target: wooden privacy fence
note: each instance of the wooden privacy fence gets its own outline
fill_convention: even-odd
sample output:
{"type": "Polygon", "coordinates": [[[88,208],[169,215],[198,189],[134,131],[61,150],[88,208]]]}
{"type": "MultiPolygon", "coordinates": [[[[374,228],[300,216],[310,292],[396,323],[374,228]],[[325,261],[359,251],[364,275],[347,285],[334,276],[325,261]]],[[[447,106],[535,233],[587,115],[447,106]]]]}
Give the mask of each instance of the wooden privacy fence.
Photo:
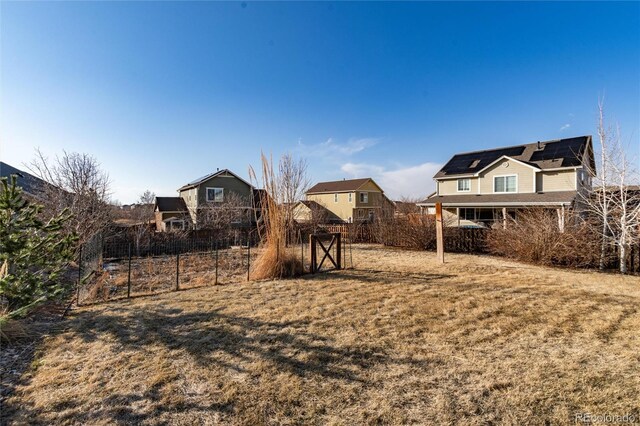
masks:
{"type": "Polygon", "coordinates": [[[351,243],[378,243],[379,241],[375,234],[373,225],[368,223],[356,224],[355,222],[350,224],[342,224],[320,225],[320,228],[329,233],[340,233],[343,238],[347,238],[351,243]]]}

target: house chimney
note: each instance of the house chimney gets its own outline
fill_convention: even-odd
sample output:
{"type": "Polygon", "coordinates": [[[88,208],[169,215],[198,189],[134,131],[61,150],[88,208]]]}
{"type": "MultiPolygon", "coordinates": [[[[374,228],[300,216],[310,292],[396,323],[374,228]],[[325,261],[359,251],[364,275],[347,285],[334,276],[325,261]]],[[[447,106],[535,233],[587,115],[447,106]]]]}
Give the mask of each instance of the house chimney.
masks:
{"type": "Polygon", "coordinates": [[[541,145],[540,141],[537,141],[537,149],[539,150],[541,149],[541,145]]]}
{"type": "Polygon", "coordinates": [[[219,168],[216,168],[216,171],[219,171],[219,168]]]}

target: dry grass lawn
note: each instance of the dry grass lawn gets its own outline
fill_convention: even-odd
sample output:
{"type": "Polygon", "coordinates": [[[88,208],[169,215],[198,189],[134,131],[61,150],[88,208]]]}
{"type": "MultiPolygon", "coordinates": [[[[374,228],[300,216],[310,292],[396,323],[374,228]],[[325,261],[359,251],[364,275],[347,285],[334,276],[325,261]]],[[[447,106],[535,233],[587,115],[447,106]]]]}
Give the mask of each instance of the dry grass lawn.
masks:
{"type": "Polygon", "coordinates": [[[434,253],[391,250],[373,246],[357,246],[353,254],[356,269],[290,280],[246,283],[210,287],[80,308],[43,342],[36,361],[2,409],[5,422],[19,424],[373,424],[573,424],[576,413],[640,415],[640,278],[577,271],[568,271],[524,265],[488,256],[447,255],[447,265],[437,265],[434,253]]]}

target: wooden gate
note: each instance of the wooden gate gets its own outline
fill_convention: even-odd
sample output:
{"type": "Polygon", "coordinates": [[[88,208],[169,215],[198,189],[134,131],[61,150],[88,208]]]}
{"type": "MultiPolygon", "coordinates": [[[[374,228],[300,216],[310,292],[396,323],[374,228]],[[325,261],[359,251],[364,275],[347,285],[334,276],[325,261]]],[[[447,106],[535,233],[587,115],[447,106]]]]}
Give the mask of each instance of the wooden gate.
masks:
{"type": "Polygon", "coordinates": [[[336,269],[340,271],[341,267],[342,248],[341,245],[341,233],[325,233],[323,234],[311,234],[310,237],[311,259],[311,273],[315,273],[320,272],[327,258],[333,267],[326,270],[336,269]],[[335,259],[331,252],[333,247],[335,247],[335,259]],[[318,253],[320,253],[321,258],[318,263],[318,253]],[[317,250],[318,246],[320,247],[320,251],[317,250]]]}

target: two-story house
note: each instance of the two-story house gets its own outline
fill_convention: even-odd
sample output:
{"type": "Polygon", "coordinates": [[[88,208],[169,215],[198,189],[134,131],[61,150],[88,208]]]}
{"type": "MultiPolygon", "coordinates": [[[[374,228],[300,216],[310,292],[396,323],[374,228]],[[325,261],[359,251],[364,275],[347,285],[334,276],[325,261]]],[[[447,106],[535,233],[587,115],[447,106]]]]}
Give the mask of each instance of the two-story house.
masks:
{"type": "Polygon", "coordinates": [[[298,203],[293,214],[298,218],[305,218],[305,211],[313,202],[327,210],[327,221],[348,223],[362,221],[371,221],[382,213],[383,209],[393,209],[393,204],[385,195],[381,187],[370,178],[361,178],[317,183],[306,192],[306,203],[298,203]]]}
{"type": "Polygon", "coordinates": [[[236,174],[227,169],[223,169],[209,174],[188,183],[178,189],[179,197],[160,197],[162,202],[156,204],[156,216],[173,220],[174,227],[179,225],[175,218],[182,212],[188,219],[188,226],[198,230],[202,226],[205,219],[203,213],[206,208],[214,208],[218,207],[237,210],[239,215],[233,215],[233,220],[236,225],[249,225],[255,220],[255,213],[260,210],[259,201],[260,191],[236,174]],[[162,211],[164,207],[179,211],[166,212],[162,211]]]}
{"type": "Polygon", "coordinates": [[[580,209],[580,192],[590,191],[592,179],[595,175],[595,164],[591,135],[571,138],[533,143],[502,148],[455,154],[434,177],[436,184],[436,192],[418,204],[424,211],[433,212],[436,203],[442,203],[445,219],[449,225],[458,226],[489,225],[494,222],[516,217],[519,210],[525,208],[540,207],[557,210],[562,222],[567,208],[580,209]]]}

